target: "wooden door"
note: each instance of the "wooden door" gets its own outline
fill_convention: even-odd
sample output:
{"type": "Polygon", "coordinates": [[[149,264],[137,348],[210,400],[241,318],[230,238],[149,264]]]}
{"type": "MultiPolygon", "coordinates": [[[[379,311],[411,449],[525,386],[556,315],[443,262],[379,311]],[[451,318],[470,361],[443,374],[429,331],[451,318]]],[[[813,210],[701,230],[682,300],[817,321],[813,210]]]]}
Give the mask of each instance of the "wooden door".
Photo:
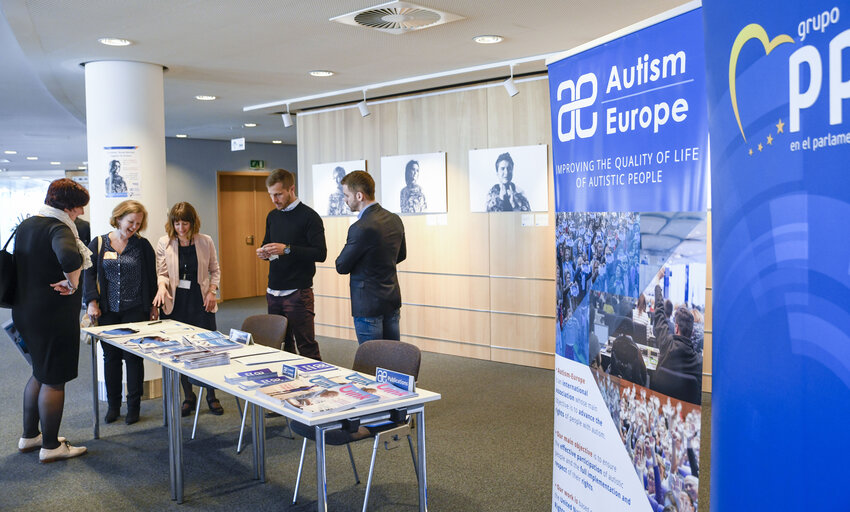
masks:
{"type": "Polygon", "coordinates": [[[222,173],[218,174],[220,259],[222,272],[221,285],[221,298],[224,300],[264,295],[267,285],[268,263],[257,258],[255,250],[262,244],[264,233],[266,215],[273,207],[265,186],[265,173],[222,173]]]}

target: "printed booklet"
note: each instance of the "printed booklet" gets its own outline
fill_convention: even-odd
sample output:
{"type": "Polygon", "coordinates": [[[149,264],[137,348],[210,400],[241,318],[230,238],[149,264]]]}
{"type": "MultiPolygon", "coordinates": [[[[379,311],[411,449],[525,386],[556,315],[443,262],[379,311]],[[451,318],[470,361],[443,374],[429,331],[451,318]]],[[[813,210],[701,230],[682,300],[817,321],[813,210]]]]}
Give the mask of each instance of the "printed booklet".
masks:
{"type": "Polygon", "coordinates": [[[353,384],[344,384],[330,388],[323,388],[313,393],[286,399],[283,406],[307,416],[312,416],[345,410],[368,404],[379,402],[380,396],[365,392],[353,384]]]}
{"type": "Polygon", "coordinates": [[[259,388],[256,392],[257,397],[268,400],[273,403],[280,405],[284,403],[287,399],[296,397],[306,394],[310,394],[319,389],[326,389],[303,378],[297,378],[295,379],[259,388]]]}
{"type": "Polygon", "coordinates": [[[417,392],[410,392],[388,382],[380,382],[373,380],[356,372],[344,377],[349,381],[365,392],[379,396],[381,402],[405,399],[417,396],[417,392]]]}

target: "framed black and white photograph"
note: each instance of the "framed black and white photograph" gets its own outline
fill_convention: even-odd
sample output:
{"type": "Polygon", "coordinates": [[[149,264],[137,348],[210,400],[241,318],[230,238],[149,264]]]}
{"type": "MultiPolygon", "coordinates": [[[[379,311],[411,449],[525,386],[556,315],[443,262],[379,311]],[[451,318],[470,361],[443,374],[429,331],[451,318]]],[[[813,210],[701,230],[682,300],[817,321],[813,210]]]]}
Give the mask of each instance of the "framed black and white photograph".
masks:
{"type": "Polygon", "coordinates": [[[446,152],[435,153],[389,156],[381,157],[381,203],[384,208],[396,213],[406,214],[429,213],[447,213],[446,152]]]}
{"type": "Polygon", "coordinates": [[[473,212],[532,211],[548,211],[548,145],[541,145],[473,150],[469,151],[470,209],[473,212]]]}
{"type": "Polygon", "coordinates": [[[351,161],[317,164],[312,165],[313,189],[313,202],[312,206],[320,216],[349,216],[353,214],[345,203],[340,182],[345,175],[353,171],[366,171],[366,160],[355,160],[351,161]]]}

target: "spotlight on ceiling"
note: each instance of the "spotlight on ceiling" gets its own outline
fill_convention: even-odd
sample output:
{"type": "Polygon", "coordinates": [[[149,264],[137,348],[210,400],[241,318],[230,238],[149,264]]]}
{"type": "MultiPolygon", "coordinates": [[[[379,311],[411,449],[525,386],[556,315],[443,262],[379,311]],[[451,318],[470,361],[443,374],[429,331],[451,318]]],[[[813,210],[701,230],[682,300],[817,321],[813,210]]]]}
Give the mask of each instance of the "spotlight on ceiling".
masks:
{"type": "Polygon", "coordinates": [[[370,112],[367,105],[366,100],[366,91],[364,88],[363,92],[364,100],[357,104],[357,106],[360,112],[361,117],[366,117],[370,115],[370,112]]]}
{"type": "Polygon", "coordinates": [[[510,97],[516,96],[519,92],[514,83],[513,78],[513,66],[512,64],[510,69],[511,73],[511,77],[504,82],[503,85],[510,97]]]}
{"type": "Polygon", "coordinates": [[[290,108],[288,103],[287,106],[287,112],[282,114],[282,119],[284,126],[284,127],[288,128],[292,126],[293,126],[293,121],[289,108],[290,108]]]}

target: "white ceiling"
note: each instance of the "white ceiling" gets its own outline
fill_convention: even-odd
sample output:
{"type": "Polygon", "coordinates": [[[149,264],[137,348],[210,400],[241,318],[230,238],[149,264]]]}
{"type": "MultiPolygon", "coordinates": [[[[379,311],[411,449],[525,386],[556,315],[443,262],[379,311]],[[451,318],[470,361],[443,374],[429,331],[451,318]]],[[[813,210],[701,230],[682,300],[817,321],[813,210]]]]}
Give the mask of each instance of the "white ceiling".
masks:
{"type": "MultiPolygon", "coordinates": [[[[276,139],[295,145],[296,127],[285,129],[278,115],[285,106],[244,112],[243,107],[405,78],[567,50],[682,4],[684,0],[503,0],[422,0],[417,5],[463,16],[462,20],[400,35],[394,35],[328,21],[333,17],[380,4],[382,0],[145,0],[0,0],[0,168],[12,173],[62,168],[74,169],[86,160],[84,72],[80,64],[95,60],[125,60],[151,62],[165,66],[165,129],[167,138],[183,132],[192,138],[224,140],[244,136],[250,142],[268,143],[276,139]],[[136,44],[121,48],[103,46],[96,41],[101,37],[121,37],[136,44]],[[500,34],[506,41],[495,45],[477,45],[471,38],[484,34],[500,34]],[[337,73],[331,78],[311,78],[308,71],[325,68],[337,73]],[[194,100],[196,94],[211,94],[220,98],[212,103],[194,100]],[[245,122],[259,123],[257,128],[241,128],[245,122]],[[26,161],[25,156],[38,156],[39,161],[26,161]],[[1,154],[6,150],[17,150],[17,155],[1,154]]],[[[509,72],[507,67],[372,91],[369,96],[383,96],[472,81],[505,78],[509,72]]],[[[363,99],[356,93],[292,106],[292,111],[363,99]]],[[[516,75],[545,71],[543,60],[516,66],[516,75]]]]}

